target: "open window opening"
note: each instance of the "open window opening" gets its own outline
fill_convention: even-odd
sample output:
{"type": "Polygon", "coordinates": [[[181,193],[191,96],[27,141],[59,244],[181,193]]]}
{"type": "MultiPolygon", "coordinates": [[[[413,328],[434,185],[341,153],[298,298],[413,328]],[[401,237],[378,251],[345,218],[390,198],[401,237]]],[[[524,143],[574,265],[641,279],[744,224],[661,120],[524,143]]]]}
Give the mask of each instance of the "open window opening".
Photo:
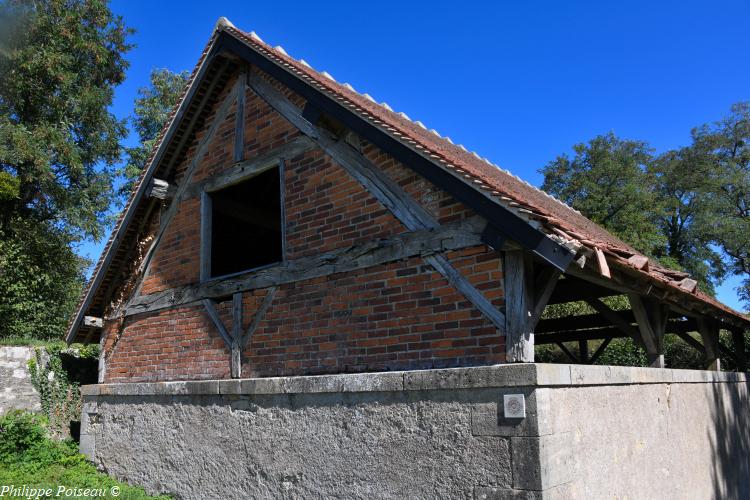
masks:
{"type": "Polygon", "coordinates": [[[208,194],[207,199],[209,209],[207,214],[210,218],[209,230],[203,233],[210,239],[203,245],[210,244],[210,254],[203,256],[211,263],[207,275],[213,277],[229,275],[283,261],[282,206],[280,187],[280,168],[273,168],[242,182],[208,194]]]}

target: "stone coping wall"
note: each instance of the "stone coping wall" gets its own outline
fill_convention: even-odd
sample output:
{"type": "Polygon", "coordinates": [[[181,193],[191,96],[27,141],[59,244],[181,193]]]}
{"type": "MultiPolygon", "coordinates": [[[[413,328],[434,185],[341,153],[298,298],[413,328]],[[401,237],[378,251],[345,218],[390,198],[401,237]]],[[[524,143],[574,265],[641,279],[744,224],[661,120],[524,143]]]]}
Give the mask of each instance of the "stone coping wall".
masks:
{"type": "Polygon", "coordinates": [[[461,498],[745,498],[750,490],[750,440],[744,416],[748,413],[746,374],[642,368],[525,364],[439,370],[233,380],[96,385],[83,387],[82,450],[101,467],[121,479],[144,485],[149,491],[175,494],[178,498],[232,497],[461,498]],[[526,412],[523,418],[506,417],[505,397],[522,395],[526,412]]]}
{"type": "Polygon", "coordinates": [[[28,367],[28,361],[34,357],[35,348],[26,346],[0,346],[0,415],[14,409],[36,411],[40,411],[41,407],[39,395],[31,383],[31,377],[28,367]]]}

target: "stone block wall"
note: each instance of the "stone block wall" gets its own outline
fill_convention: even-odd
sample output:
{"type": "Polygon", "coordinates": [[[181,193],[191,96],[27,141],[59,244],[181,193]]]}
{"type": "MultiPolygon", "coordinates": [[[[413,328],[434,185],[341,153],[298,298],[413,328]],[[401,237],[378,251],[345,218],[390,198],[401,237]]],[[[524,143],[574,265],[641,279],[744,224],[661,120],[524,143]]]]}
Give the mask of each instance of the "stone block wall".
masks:
{"type": "Polygon", "coordinates": [[[171,493],[180,498],[226,497],[231,498],[468,498],[497,499],[640,498],[746,498],[749,490],[750,434],[742,416],[748,409],[745,375],[650,369],[527,364],[438,370],[232,380],[112,384],[85,387],[81,445],[84,452],[101,467],[121,479],[144,485],[149,492],[171,493]],[[506,418],[504,395],[523,395],[525,418],[506,418]]]}
{"type": "Polygon", "coordinates": [[[10,410],[16,409],[37,411],[41,409],[39,396],[32,385],[27,363],[34,355],[34,348],[25,346],[0,346],[0,415],[10,410]]]}

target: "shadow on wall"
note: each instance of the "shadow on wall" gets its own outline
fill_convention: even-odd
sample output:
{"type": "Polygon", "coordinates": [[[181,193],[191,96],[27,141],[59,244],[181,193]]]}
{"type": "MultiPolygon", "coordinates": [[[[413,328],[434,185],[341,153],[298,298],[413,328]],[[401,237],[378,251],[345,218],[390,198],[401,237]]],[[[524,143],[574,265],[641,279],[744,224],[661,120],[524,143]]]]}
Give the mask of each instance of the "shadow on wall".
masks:
{"type": "Polygon", "coordinates": [[[746,499],[750,497],[750,417],[748,393],[750,389],[750,382],[732,384],[711,384],[714,403],[712,418],[713,425],[708,427],[708,435],[714,457],[712,475],[714,490],[713,499],[746,499]]]}

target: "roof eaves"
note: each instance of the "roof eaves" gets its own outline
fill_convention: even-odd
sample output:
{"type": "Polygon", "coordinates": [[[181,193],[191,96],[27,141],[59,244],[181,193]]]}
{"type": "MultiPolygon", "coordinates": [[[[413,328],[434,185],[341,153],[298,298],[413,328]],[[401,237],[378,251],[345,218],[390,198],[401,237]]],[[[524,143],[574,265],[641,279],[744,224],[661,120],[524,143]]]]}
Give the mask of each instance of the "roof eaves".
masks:
{"type": "Polygon", "coordinates": [[[200,77],[210,63],[209,55],[212,50],[220,32],[234,27],[226,18],[222,17],[218,21],[181,95],[160,132],[144,169],[136,182],[135,186],[119,217],[101,256],[84,291],[77,307],[76,312],[68,326],[64,340],[69,344],[75,340],[77,332],[86,313],[108,268],[122,241],[122,236],[146,191],[150,180],[156,170],[169,142],[170,137],[177,126],[183,113],[189,104],[190,98],[200,81],[200,77]]]}

